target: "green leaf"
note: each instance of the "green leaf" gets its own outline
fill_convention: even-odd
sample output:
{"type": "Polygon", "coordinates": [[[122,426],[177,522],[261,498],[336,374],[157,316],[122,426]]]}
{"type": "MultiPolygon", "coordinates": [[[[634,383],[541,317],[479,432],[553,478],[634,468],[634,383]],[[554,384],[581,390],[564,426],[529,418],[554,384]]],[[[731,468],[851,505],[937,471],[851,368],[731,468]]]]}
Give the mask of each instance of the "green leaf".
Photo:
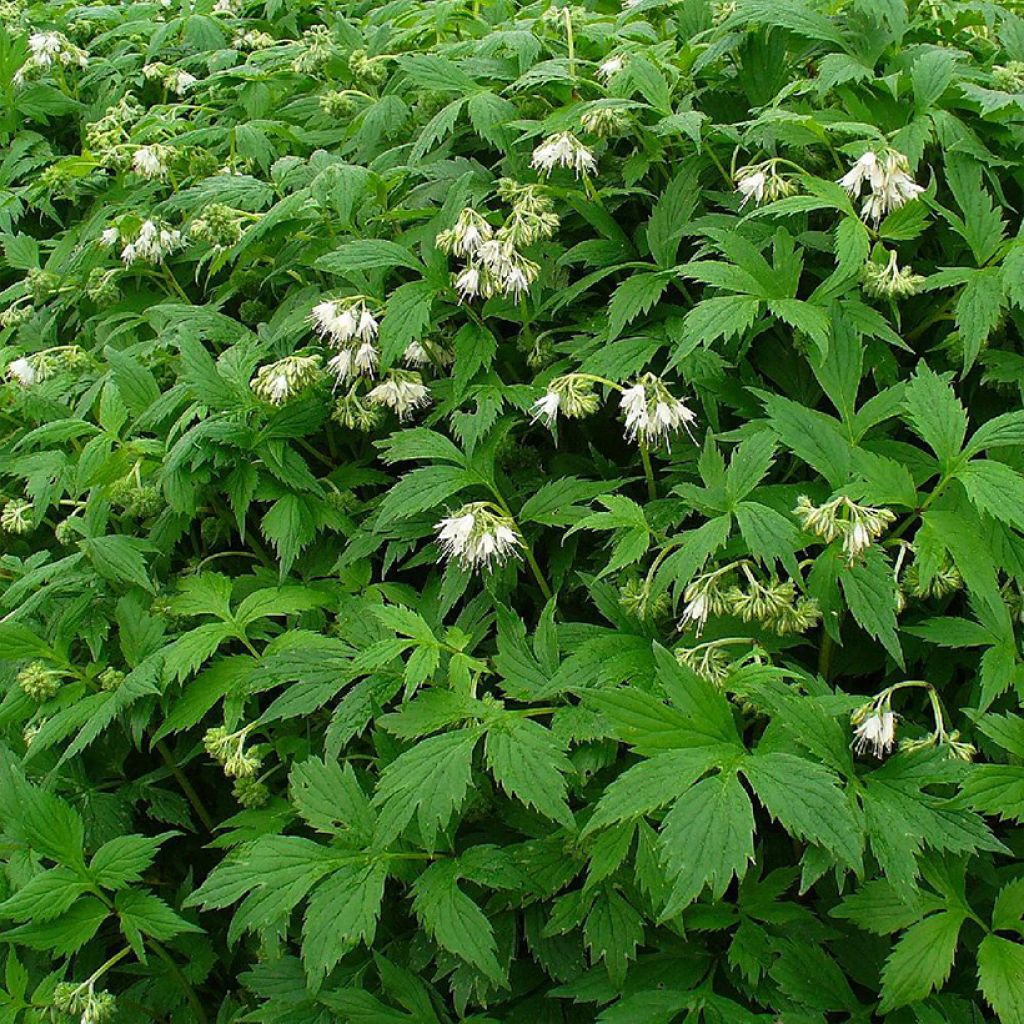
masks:
{"type": "Polygon", "coordinates": [[[636,273],[618,286],[613,294],[608,311],[608,338],[613,341],[622,331],[624,327],[642,313],[648,313],[658,301],[670,282],[669,277],[662,273],[636,273]]]}
{"type": "Polygon", "coordinates": [[[387,875],[386,864],[381,860],[372,863],[343,865],[320,882],[310,896],[303,921],[302,956],[309,977],[315,985],[334,967],[343,956],[361,942],[370,945],[373,941],[381,908],[387,875]]]}
{"type": "Polygon", "coordinates": [[[720,899],[734,876],[741,880],[754,856],[753,838],[754,824],[753,811],[747,794],[734,774],[720,774],[707,777],[690,788],[675,803],[664,819],[659,837],[662,861],[672,880],[672,891],[661,914],[662,921],[673,917],[692,902],[707,884],[714,899],[720,899]]]}
{"type": "Polygon", "coordinates": [[[1000,1024],[1022,1024],[1024,1020],[1024,945],[995,934],[989,934],[982,940],[978,952],[978,978],[982,993],[999,1017],[1000,1024]]]}
{"type": "Polygon", "coordinates": [[[906,413],[911,427],[932,450],[944,468],[949,468],[963,448],[967,425],[967,414],[951,387],[922,362],[904,390],[906,413]]]}
{"type": "Polygon", "coordinates": [[[823,847],[831,852],[845,865],[855,870],[860,868],[862,843],[861,830],[850,801],[839,786],[836,776],[818,763],[781,752],[758,754],[745,761],[741,769],[766,809],[790,834],[823,847]]]}
{"type": "Polygon", "coordinates": [[[387,766],[381,774],[373,804],[379,809],[378,840],[383,843],[391,842],[403,831],[415,815],[426,845],[433,848],[438,830],[446,828],[452,817],[462,806],[469,789],[473,752],[482,732],[474,728],[445,733],[422,740],[387,766]]]}
{"type": "Polygon", "coordinates": [[[360,239],[344,243],[335,251],[319,258],[315,263],[317,269],[343,276],[347,276],[375,269],[399,267],[422,271],[423,267],[419,260],[406,248],[394,242],[381,239],[360,239]]]}
{"type": "Polygon", "coordinates": [[[911,927],[904,933],[888,958],[882,972],[882,1001],[879,1010],[884,1013],[896,1008],[920,1001],[945,984],[952,968],[960,929],[964,919],[964,913],[959,910],[946,910],[929,916],[911,927]]]}
{"type": "Polygon", "coordinates": [[[485,757],[495,779],[506,792],[547,817],[566,825],[572,825],[573,819],[567,803],[565,776],[573,767],[549,730],[529,719],[505,717],[488,730],[485,745],[485,757]]]}
{"type": "Polygon", "coordinates": [[[388,299],[384,316],[381,322],[379,338],[382,366],[393,366],[411,342],[422,339],[431,321],[431,309],[436,292],[434,286],[425,281],[415,281],[401,285],[392,292],[388,299]]]}
{"type": "Polygon", "coordinates": [[[893,571],[883,554],[873,547],[865,552],[861,561],[846,567],[838,574],[847,605],[856,622],[873,638],[881,642],[889,654],[899,665],[903,666],[903,655],[896,631],[897,594],[893,571]]]}
{"type": "Polygon", "coordinates": [[[413,910],[427,932],[440,946],[474,966],[490,979],[500,983],[505,976],[496,959],[497,948],[491,924],[480,909],[457,885],[458,864],[450,861],[432,864],[414,883],[413,910]]]}
{"type": "Polygon", "coordinates": [[[378,523],[383,527],[405,518],[436,508],[462,490],[474,484],[476,480],[469,472],[457,466],[426,466],[408,472],[393,486],[379,506],[378,523]]]}

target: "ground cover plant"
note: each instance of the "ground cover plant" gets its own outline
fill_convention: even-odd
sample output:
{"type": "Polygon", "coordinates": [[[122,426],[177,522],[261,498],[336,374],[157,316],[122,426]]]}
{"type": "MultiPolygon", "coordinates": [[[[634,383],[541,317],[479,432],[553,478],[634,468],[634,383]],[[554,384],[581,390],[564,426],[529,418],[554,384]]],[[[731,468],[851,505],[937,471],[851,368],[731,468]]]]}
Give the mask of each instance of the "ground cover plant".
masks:
{"type": "Polygon", "coordinates": [[[436,1024],[451,1022],[1024,1022],[1024,685],[1018,647],[1024,603],[1024,241],[1024,20],[1008,6],[969,1],[631,0],[624,2],[201,0],[80,6],[7,0],[0,5],[0,489],[0,917],[0,1021],[436,1024]]]}

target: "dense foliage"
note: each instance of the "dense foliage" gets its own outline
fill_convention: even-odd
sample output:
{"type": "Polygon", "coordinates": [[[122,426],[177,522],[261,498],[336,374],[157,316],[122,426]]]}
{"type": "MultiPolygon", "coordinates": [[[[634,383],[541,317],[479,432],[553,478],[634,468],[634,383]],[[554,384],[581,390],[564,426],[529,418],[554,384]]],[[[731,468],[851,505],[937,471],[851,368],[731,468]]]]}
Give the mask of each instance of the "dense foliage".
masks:
{"type": "Polygon", "coordinates": [[[233,1022],[729,1022],[1024,1023],[1024,680],[1018,643],[1024,612],[1024,238],[1024,20],[1006,7],[967,0],[649,0],[517,3],[512,0],[210,0],[78,5],[7,0],[0,5],[0,367],[0,680],[3,978],[0,1021],[233,1022]]]}

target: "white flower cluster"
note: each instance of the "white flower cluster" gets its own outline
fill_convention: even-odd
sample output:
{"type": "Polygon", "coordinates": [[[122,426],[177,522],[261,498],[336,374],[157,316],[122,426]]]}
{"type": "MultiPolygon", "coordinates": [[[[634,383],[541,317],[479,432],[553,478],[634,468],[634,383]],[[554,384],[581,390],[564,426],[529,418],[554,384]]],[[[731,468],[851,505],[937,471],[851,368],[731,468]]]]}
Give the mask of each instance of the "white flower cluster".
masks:
{"type": "Polygon", "coordinates": [[[369,402],[392,410],[400,422],[409,419],[413,413],[431,402],[429,390],[423,383],[419,374],[411,371],[393,370],[388,374],[387,378],[371,390],[366,397],[369,402]]]}
{"type": "Polygon", "coordinates": [[[560,167],[572,169],[576,177],[595,173],[597,169],[597,161],[591,150],[587,147],[571,132],[563,131],[551,136],[533,150],[531,166],[542,174],[550,174],[555,168],[560,167]]]}
{"type": "Polygon", "coordinates": [[[695,413],[680,400],[674,397],[660,379],[649,372],[621,393],[620,403],[625,419],[627,440],[636,441],[647,447],[651,447],[668,440],[681,428],[690,433],[690,427],[696,418],[695,413]]]}
{"type": "Polygon", "coordinates": [[[156,62],[144,65],[142,71],[145,78],[150,81],[160,81],[167,90],[179,96],[183,96],[197,84],[200,79],[183,69],[173,68],[162,62],[156,62]]]}
{"type": "Polygon", "coordinates": [[[465,505],[453,515],[442,519],[437,525],[439,545],[445,558],[456,560],[464,569],[490,568],[495,564],[502,564],[510,557],[518,557],[518,550],[523,544],[522,538],[513,520],[486,502],[476,502],[465,505]]]}
{"type": "Polygon", "coordinates": [[[130,238],[121,250],[120,257],[127,267],[137,260],[158,264],[168,255],[184,245],[183,236],[180,230],[168,227],[151,219],[147,219],[142,222],[138,232],[133,235],[126,236],[118,226],[111,226],[102,232],[99,239],[101,245],[112,247],[126,241],[126,237],[130,238]]]}
{"type": "Polygon", "coordinates": [[[379,329],[378,321],[369,308],[364,296],[354,296],[341,299],[324,301],[315,306],[309,318],[316,331],[337,351],[327,365],[339,384],[347,382],[350,378],[361,375],[373,376],[379,363],[379,352],[376,345],[379,329]]]}
{"type": "Polygon", "coordinates": [[[752,199],[757,206],[766,200],[770,202],[791,194],[796,190],[794,184],[778,172],[778,163],[775,159],[740,168],[735,174],[736,190],[742,197],[740,205],[741,210],[752,199]]]}
{"type": "Polygon", "coordinates": [[[859,753],[863,753],[870,749],[876,758],[881,758],[894,748],[896,733],[896,717],[891,709],[888,690],[881,697],[863,706],[853,713],[851,720],[854,727],[854,749],[859,753]]]}
{"type": "Polygon", "coordinates": [[[554,429],[559,413],[570,419],[580,418],[595,412],[599,405],[599,399],[594,389],[595,380],[588,375],[576,373],[562,376],[554,379],[550,382],[544,395],[535,401],[532,407],[533,413],[533,422],[541,421],[549,428],[554,429]]]}
{"type": "Polygon", "coordinates": [[[880,154],[871,149],[864,153],[838,182],[853,198],[859,198],[866,187],[867,193],[861,212],[863,218],[877,223],[891,211],[914,199],[924,191],[923,187],[915,183],[910,173],[907,157],[894,149],[888,149],[880,154]]]}
{"type": "Polygon", "coordinates": [[[140,146],[134,153],[132,157],[132,169],[136,174],[149,179],[161,180],[167,177],[169,170],[169,161],[174,154],[174,150],[158,143],[146,146],[140,146]]]}
{"type": "Polygon", "coordinates": [[[29,50],[28,61],[14,74],[13,83],[19,86],[25,82],[30,73],[48,70],[56,64],[62,67],[76,66],[85,68],[88,63],[88,53],[70,42],[64,34],[56,31],[31,33],[28,40],[29,50]]]}
{"type": "Polygon", "coordinates": [[[300,356],[292,355],[260,368],[250,383],[253,393],[262,400],[274,405],[281,405],[315,383],[319,376],[320,366],[320,356],[300,356]]]}
{"type": "Polygon", "coordinates": [[[539,266],[521,253],[521,247],[551,236],[558,226],[558,218],[552,213],[550,201],[533,187],[505,183],[500,190],[511,202],[513,210],[500,229],[495,230],[485,217],[470,208],[462,210],[453,228],[440,232],[436,239],[437,248],[466,260],[466,266],[455,275],[454,286],[464,301],[477,297],[489,298],[500,294],[517,301],[526,293],[539,274],[539,266]]]}

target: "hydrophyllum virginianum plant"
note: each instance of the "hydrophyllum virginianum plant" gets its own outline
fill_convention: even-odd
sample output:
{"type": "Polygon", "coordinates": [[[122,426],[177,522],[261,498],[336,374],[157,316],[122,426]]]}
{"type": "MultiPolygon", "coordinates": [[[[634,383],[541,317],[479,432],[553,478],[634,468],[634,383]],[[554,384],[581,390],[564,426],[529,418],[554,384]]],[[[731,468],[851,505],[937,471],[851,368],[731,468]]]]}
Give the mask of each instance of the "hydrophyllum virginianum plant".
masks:
{"type": "Polygon", "coordinates": [[[1,1021],[209,1024],[765,1022],[1024,1023],[1024,734],[1019,640],[1024,574],[1024,246],[1020,241],[1024,23],[1010,8],[981,2],[593,0],[575,5],[486,0],[72,4],[0,3],[0,489],[1,1021]]]}

